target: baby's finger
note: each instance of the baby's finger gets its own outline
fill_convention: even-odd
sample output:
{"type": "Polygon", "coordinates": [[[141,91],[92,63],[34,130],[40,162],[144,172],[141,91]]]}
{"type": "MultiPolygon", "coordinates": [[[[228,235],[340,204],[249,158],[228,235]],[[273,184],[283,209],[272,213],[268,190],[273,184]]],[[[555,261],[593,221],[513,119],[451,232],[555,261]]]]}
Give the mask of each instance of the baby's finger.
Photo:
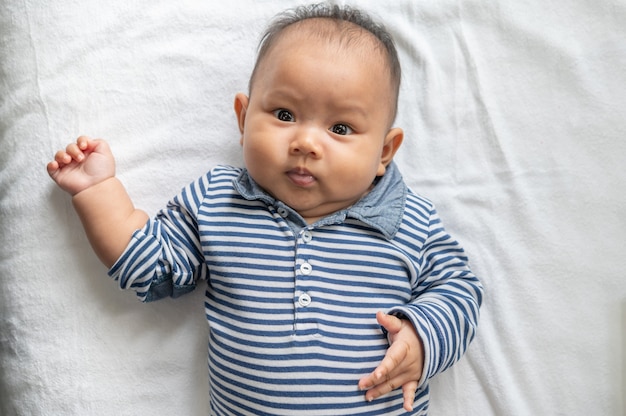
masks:
{"type": "Polygon", "coordinates": [[[397,371],[400,364],[406,357],[407,348],[401,348],[402,343],[392,345],[388,350],[387,353],[377,368],[369,375],[363,378],[359,384],[359,386],[365,389],[372,389],[377,392],[382,391],[384,394],[400,386],[400,384],[394,383],[397,371]]]}
{"type": "Polygon", "coordinates": [[[418,382],[414,381],[406,382],[402,387],[404,400],[404,409],[408,412],[413,411],[413,404],[415,400],[415,396],[417,389],[418,382]]]}
{"type": "Polygon", "coordinates": [[[88,149],[90,140],[92,140],[87,136],[79,136],[76,142],[79,148],[84,151],[88,149]]]}
{"type": "Polygon", "coordinates": [[[401,386],[401,378],[386,378],[366,392],[365,397],[367,401],[371,401],[376,399],[382,396],[387,394],[392,391],[395,390],[401,386]]]}
{"type": "Polygon", "coordinates": [[[56,160],[49,162],[46,167],[49,175],[49,176],[54,177],[58,171],[59,169],[59,163],[56,160]]]}
{"type": "Polygon", "coordinates": [[[73,159],[79,162],[83,160],[84,159],[84,155],[83,151],[79,147],[78,143],[70,143],[66,148],[66,153],[73,159]]]}
{"type": "Polygon", "coordinates": [[[61,167],[68,164],[72,162],[72,156],[70,156],[67,152],[63,150],[60,150],[55,153],[54,161],[61,167]]]}
{"type": "Polygon", "coordinates": [[[402,322],[397,316],[389,315],[379,310],[376,315],[378,323],[382,326],[388,331],[389,335],[394,335],[402,329],[402,322]]]}
{"type": "Polygon", "coordinates": [[[361,379],[359,383],[359,387],[361,390],[365,390],[373,388],[378,385],[386,382],[390,377],[390,372],[397,367],[398,362],[395,362],[394,358],[389,355],[389,349],[386,355],[376,369],[371,373],[361,379]]]}

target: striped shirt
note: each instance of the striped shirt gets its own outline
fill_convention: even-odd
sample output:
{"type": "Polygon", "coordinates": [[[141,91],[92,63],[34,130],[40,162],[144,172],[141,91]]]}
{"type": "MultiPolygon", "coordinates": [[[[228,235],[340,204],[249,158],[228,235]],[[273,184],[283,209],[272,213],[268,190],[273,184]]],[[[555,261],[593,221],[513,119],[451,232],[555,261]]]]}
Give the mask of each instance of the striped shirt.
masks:
{"type": "Polygon", "coordinates": [[[475,334],[483,289],[469,268],[462,247],[446,233],[433,205],[407,188],[393,163],[371,192],[354,205],[309,225],[294,210],[260,190],[244,169],[219,166],[183,189],[161,212],[142,229],[135,232],[129,246],[108,273],[125,289],[133,289],[143,302],[167,296],[177,297],[194,289],[198,279],[207,279],[205,310],[209,326],[209,364],[211,415],[404,415],[402,392],[400,388],[370,403],[356,386],[360,378],[374,370],[384,357],[389,345],[385,331],[378,325],[374,314],[381,310],[410,319],[424,343],[425,361],[415,399],[413,415],[425,415],[428,407],[428,379],[452,365],[462,356],[475,334]]]}

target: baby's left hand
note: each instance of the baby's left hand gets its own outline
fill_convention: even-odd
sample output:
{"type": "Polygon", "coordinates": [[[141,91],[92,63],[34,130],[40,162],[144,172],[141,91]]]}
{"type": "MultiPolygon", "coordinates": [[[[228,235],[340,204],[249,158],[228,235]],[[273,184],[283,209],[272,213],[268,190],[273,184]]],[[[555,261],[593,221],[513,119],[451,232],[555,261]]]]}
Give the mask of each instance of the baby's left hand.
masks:
{"type": "Polygon", "coordinates": [[[424,362],[423,344],[412,324],[407,320],[398,318],[392,315],[388,315],[382,312],[377,312],[377,322],[388,331],[390,346],[380,365],[370,374],[362,378],[358,385],[361,390],[367,390],[365,397],[367,401],[371,401],[401,386],[403,391],[404,399],[404,409],[412,412],[415,393],[422,373],[424,362]]]}

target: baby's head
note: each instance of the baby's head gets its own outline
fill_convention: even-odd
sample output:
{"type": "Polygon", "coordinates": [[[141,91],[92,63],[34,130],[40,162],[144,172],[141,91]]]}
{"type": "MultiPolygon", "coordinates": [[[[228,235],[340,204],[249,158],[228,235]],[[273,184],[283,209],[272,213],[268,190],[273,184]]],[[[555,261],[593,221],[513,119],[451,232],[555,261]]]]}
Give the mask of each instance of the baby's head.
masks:
{"type": "Polygon", "coordinates": [[[363,47],[362,52],[369,54],[377,54],[386,67],[391,93],[391,123],[395,119],[401,78],[401,69],[396,48],[392,37],[383,25],[374,21],[369,15],[360,10],[346,6],[331,5],[320,3],[289,10],[277,16],[264,33],[260,43],[256,61],[249,83],[249,93],[251,93],[257,73],[264,60],[280,38],[289,34],[289,28],[297,31],[307,24],[304,32],[313,38],[324,39],[331,43],[336,43],[338,47],[349,49],[356,47],[363,47]],[[313,22],[309,19],[318,19],[313,22]]]}
{"type": "Polygon", "coordinates": [[[376,178],[384,174],[403,138],[402,129],[390,127],[395,119],[400,79],[400,70],[396,50],[388,33],[363,13],[347,7],[316,5],[296,9],[280,16],[270,27],[263,38],[249,87],[249,97],[241,93],[235,97],[235,109],[239,123],[245,165],[252,178],[269,194],[293,208],[309,223],[352,205],[371,190],[376,178]]]}

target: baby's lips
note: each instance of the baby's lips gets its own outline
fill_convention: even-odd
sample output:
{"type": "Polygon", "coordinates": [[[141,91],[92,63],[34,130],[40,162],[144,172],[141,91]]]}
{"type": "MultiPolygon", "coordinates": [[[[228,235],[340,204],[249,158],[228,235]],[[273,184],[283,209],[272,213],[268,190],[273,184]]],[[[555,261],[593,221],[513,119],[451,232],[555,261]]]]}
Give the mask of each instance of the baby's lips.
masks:
{"type": "Polygon", "coordinates": [[[294,184],[304,187],[309,186],[316,181],[315,177],[306,169],[294,169],[287,172],[287,175],[294,184]]]}

